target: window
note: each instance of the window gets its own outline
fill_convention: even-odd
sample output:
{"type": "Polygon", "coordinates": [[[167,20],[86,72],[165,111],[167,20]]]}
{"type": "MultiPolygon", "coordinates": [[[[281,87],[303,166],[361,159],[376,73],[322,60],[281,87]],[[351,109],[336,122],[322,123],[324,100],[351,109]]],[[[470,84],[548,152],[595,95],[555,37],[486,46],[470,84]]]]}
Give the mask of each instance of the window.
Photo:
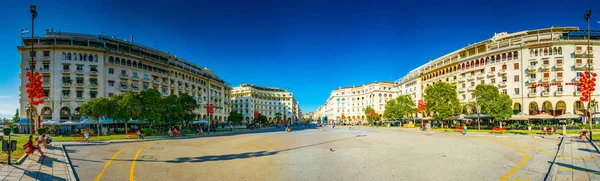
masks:
{"type": "Polygon", "coordinates": [[[520,89],[519,88],[515,88],[514,90],[514,94],[517,95],[521,94],[520,93],[520,89]]]}
{"type": "Polygon", "coordinates": [[[549,65],[549,61],[550,60],[546,59],[544,60],[543,61],[544,66],[545,65],[549,65]]]}
{"type": "Polygon", "coordinates": [[[473,82],[471,82],[471,87],[474,87],[475,85],[475,83],[473,82]]]}
{"type": "Polygon", "coordinates": [[[519,70],[519,63],[514,63],[514,70],[519,70]]]}
{"type": "Polygon", "coordinates": [[[79,70],[83,71],[83,65],[76,65],[76,69],[79,70]]]}
{"type": "Polygon", "coordinates": [[[133,77],[138,77],[137,72],[133,72],[133,77]]]}
{"type": "Polygon", "coordinates": [[[580,77],[582,73],[583,72],[576,72],[576,77],[580,77]]]}
{"type": "Polygon", "coordinates": [[[502,92],[503,94],[507,94],[507,89],[503,89],[502,92]]]}
{"type": "Polygon", "coordinates": [[[548,78],[549,76],[549,72],[548,74],[547,72],[543,74],[544,78],[548,78]]]}
{"type": "Polygon", "coordinates": [[[48,89],[44,89],[43,92],[44,93],[44,97],[48,97],[50,90],[48,89]]]}
{"type": "Polygon", "coordinates": [[[495,72],[495,67],[491,67],[491,72],[495,72]]]}
{"type": "Polygon", "coordinates": [[[462,88],[465,88],[465,83],[463,83],[462,86],[462,88]]]}
{"type": "Polygon", "coordinates": [[[507,69],[507,65],[502,65],[502,70],[506,70],[507,69]]]}
{"type": "Polygon", "coordinates": [[[68,90],[63,90],[62,92],[62,96],[65,97],[69,97],[70,95],[70,91],[68,90]]]}
{"type": "Polygon", "coordinates": [[[519,75],[514,75],[514,82],[519,82],[519,75]]]}
{"type": "Polygon", "coordinates": [[[77,77],[76,79],[76,83],[79,84],[83,84],[83,77],[77,77]]]}
{"type": "Polygon", "coordinates": [[[112,98],[114,94],[113,93],[109,93],[108,95],[109,99],[111,96],[112,98]]]}
{"type": "Polygon", "coordinates": [[[69,70],[70,69],[69,66],[70,68],[69,64],[63,64],[63,70],[69,70]]]}
{"type": "Polygon", "coordinates": [[[550,86],[544,86],[543,88],[543,92],[550,92],[550,86]]]}
{"type": "Polygon", "coordinates": [[[71,81],[70,77],[63,77],[63,83],[71,83],[71,81]]]}
{"type": "Polygon", "coordinates": [[[114,87],[114,83],[116,82],[113,81],[108,81],[109,88],[110,87],[114,87]]]}
{"type": "Polygon", "coordinates": [[[114,74],[114,69],[113,68],[109,68],[108,73],[110,74],[114,74]]]}
{"type": "Polygon", "coordinates": [[[148,89],[148,86],[147,85],[143,85],[143,89],[146,90],[148,89]]]}
{"type": "Polygon", "coordinates": [[[563,87],[564,86],[561,85],[557,86],[557,91],[563,92],[561,91],[563,91],[563,87]]]}
{"type": "Polygon", "coordinates": [[[503,76],[502,78],[502,82],[507,82],[507,77],[503,76]]]}
{"type": "Polygon", "coordinates": [[[43,76],[42,78],[42,82],[49,83],[50,81],[50,77],[48,76],[43,76]]]}
{"type": "Polygon", "coordinates": [[[562,77],[562,72],[557,72],[556,75],[556,77],[562,77]]]}
{"type": "Polygon", "coordinates": [[[530,74],[529,77],[530,75],[530,79],[535,79],[536,78],[536,74],[530,74]]]}
{"type": "Polygon", "coordinates": [[[513,54],[513,59],[518,59],[518,52],[515,51],[513,54]]]}
{"type": "Polygon", "coordinates": [[[582,59],[576,59],[576,64],[582,64],[582,59]]]}
{"type": "Polygon", "coordinates": [[[76,91],[77,98],[79,98],[83,97],[83,91],[76,91]]]}
{"type": "Polygon", "coordinates": [[[558,55],[562,55],[562,48],[560,46],[558,49],[558,55]]]}
{"type": "Polygon", "coordinates": [[[96,98],[97,96],[97,92],[93,91],[91,91],[90,94],[90,98],[96,98]]]}
{"type": "Polygon", "coordinates": [[[493,78],[491,80],[492,85],[493,84],[497,83],[496,82],[495,80],[497,79],[493,78]]]}
{"type": "Polygon", "coordinates": [[[531,90],[532,93],[537,93],[537,88],[536,87],[532,87],[531,90]]]}
{"type": "Polygon", "coordinates": [[[126,70],[122,70],[121,73],[121,75],[127,75],[127,71],[126,70]]]}
{"type": "Polygon", "coordinates": [[[43,51],[43,56],[45,57],[50,56],[50,51],[43,51]]]}
{"type": "Polygon", "coordinates": [[[481,84],[485,84],[485,80],[481,80],[480,83],[481,84]]]}

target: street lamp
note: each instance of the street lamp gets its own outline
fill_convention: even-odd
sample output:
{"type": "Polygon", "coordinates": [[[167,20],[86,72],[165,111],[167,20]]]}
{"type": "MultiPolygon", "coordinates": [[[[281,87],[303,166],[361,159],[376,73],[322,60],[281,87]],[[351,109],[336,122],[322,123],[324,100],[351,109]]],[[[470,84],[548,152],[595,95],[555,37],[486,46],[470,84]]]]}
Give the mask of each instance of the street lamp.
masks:
{"type": "MultiPolygon", "coordinates": [[[[590,62],[590,46],[591,48],[590,39],[591,39],[590,32],[590,19],[592,11],[591,9],[588,9],[584,15],[584,19],[586,20],[588,27],[588,39],[587,37],[588,42],[588,46],[586,51],[587,57],[587,72],[589,73],[588,77],[592,78],[593,70],[591,66],[592,66],[590,62]]],[[[592,124],[590,111],[591,111],[591,102],[593,102],[594,102],[592,98],[592,101],[590,102],[588,102],[588,115],[585,115],[590,119],[588,119],[590,126],[590,138],[592,138],[592,124]]],[[[589,95],[592,96],[591,89],[589,95]]]]}
{"type": "MultiPolygon", "coordinates": [[[[31,5],[30,7],[30,11],[32,16],[31,41],[31,45],[30,58],[31,56],[30,69],[31,75],[35,74],[34,73],[35,66],[34,55],[34,20],[37,16],[36,6],[35,5],[31,5]]],[[[27,116],[29,118],[30,124],[30,135],[34,134],[33,133],[34,127],[33,115],[32,108],[33,110],[33,105],[31,105],[31,101],[30,100],[27,116]]]]}

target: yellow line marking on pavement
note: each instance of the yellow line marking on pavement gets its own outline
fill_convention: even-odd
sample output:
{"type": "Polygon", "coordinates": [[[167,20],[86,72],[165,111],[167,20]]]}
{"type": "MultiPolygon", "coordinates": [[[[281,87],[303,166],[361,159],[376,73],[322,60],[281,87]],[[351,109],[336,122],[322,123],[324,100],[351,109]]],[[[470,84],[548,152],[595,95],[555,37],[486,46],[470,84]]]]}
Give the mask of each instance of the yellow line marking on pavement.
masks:
{"type": "Polygon", "coordinates": [[[118,164],[118,166],[122,166],[124,164],[122,162],[118,164]]]}
{"type": "Polygon", "coordinates": [[[99,181],[104,173],[108,167],[117,156],[122,152],[132,146],[128,146],[123,148],[117,152],[110,158],[101,171],[97,176],[94,181],[99,181]]]}
{"type": "Polygon", "coordinates": [[[143,149],[149,146],[149,144],[147,144],[145,145],[139,149],[138,150],[136,154],[133,159],[130,171],[130,181],[134,181],[135,180],[134,177],[134,173],[136,162],[137,159],[139,155],[143,149]]]}
{"type": "Polygon", "coordinates": [[[500,144],[511,148],[520,152],[525,155],[525,158],[523,159],[514,167],[506,174],[501,178],[500,177],[500,181],[505,181],[509,177],[527,162],[527,161],[530,157],[529,154],[521,149],[505,143],[498,141],[488,139],[484,139],[486,140],[500,144]]]}
{"type": "Polygon", "coordinates": [[[552,153],[543,149],[538,148],[531,146],[520,143],[515,141],[509,140],[504,140],[502,141],[506,141],[517,144],[521,146],[535,150],[549,155],[552,156],[554,156],[554,153],[552,153]]]}

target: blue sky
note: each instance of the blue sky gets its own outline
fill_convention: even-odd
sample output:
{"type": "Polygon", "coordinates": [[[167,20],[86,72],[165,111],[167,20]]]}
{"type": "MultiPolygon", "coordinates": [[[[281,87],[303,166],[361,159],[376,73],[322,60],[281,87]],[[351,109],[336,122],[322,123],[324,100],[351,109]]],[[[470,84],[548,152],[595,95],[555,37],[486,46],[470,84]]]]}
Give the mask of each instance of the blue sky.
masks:
{"type": "MultiPolygon", "coordinates": [[[[462,1],[386,1],[368,0],[362,1],[344,0],[331,1],[325,0],[306,1],[264,0],[253,1],[241,0],[235,1],[225,0],[213,1],[193,0],[145,1],[92,0],[78,1],[5,0],[0,3],[0,21],[3,25],[0,29],[0,83],[0,117],[11,117],[18,106],[19,66],[20,56],[16,48],[20,43],[20,29],[31,29],[29,5],[37,4],[36,35],[42,35],[44,30],[52,28],[56,31],[108,35],[127,40],[132,33],[135,42],[169,52],[201,66],[206,66],[233,86],[246,83],[279,88],[289,87],[296,97],[304,112],[313,111],[325,102],[331,90],[339,87],[365,84],[375,81],[393,81],[403,76],[409,71],[428,61],[465,46],[492,37],[495,32],[512,32],[556,26],[578,26],[585,29],[584,10],[598,8],[600,3],[589,0],[560,1],[556,0],[532,1],[499,1],[494,3],[476,0],[462,1]]],[[[592,29],[599,29],[600,11],[599,7],[592,16],[592,29]]]]}

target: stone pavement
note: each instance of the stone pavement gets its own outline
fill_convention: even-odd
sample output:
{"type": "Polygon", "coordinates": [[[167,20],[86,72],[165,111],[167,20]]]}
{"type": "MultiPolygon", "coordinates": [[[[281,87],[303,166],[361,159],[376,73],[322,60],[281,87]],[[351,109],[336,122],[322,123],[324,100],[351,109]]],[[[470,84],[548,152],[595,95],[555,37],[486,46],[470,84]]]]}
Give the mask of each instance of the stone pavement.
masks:
{"type": "Polygon", "coordinates": [[[42,150],[48,157],[40,157],[39,153],[37,152],[30,156],[20,165],[2,165],[0,169],[0,179],[4,181],[15,181],[56,180],[60,181],[75,180],[70,167],[61,146],[56,144],[42,150]]]}
{"type": "Polygon", "coordinates": [[[558,154],[553,170],[551,171],[553,174],[551,180],[563,181],[572,180],[582,181],[589,180],[600,180],[600,155],[589,141],[585,138],[581,139],[577,136],[571,136],[573,135],[565,137],[564,142],[561,149],[558,154]]]}

